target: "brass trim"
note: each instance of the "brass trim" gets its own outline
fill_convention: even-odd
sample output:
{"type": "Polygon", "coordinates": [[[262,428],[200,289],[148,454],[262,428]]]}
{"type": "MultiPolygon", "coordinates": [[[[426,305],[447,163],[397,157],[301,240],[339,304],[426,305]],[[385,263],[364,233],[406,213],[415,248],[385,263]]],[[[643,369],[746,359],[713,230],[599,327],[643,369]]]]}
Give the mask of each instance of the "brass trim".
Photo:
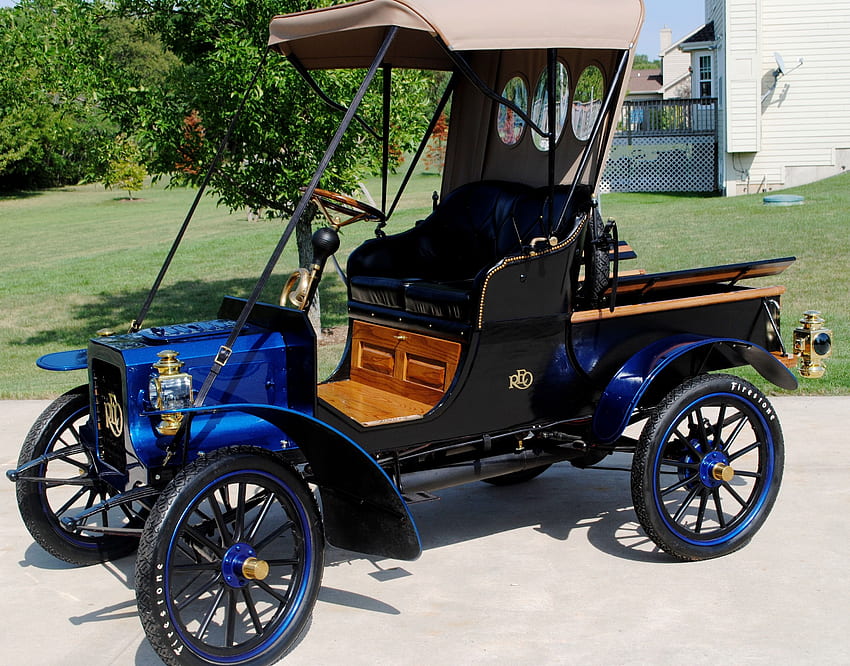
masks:
{"type": "Polygon", "coordinates": [[[493,276],[497,273],[511,265],[522,261],[526,261],[532,259],[557,252],[565,248],[574,242],[585,226],[588,218],[585,212],[582,216],[582,220],[571,235],[556,245],[550,247],[541,251],[532,251],[527,254],[522,254],[504,258],[495,266],[489,270],[482,287],[478,308],[479,308],[478,321],[477,325],[479,329],[483,327],[484,311],[484,304],[489,283],[493,276]]]}
{"type": "Polygon", "coordinates": [[[716,481],[729,482],[735,477],[735,471],[731,466],[718,462],[711,468],[711,475],[716,481]]]}

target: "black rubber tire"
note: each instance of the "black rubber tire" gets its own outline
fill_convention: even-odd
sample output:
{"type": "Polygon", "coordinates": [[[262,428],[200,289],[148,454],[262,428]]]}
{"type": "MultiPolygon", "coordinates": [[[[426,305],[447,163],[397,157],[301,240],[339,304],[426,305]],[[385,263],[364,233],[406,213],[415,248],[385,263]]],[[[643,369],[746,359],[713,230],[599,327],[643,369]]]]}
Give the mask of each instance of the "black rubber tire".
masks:
{"type": "Polygon", "coordinates": [[[583,297],[588,307],[600,307],[602,297],[610,284],[610,256],[608,248],[596,243],[603,238],[604,224],[598,207],[593,207],[589,224],[585,254],[585,276],[583,290],[583,297]]]}
{"type": "Polygon", "coordinates": [[[550,464],[522,470],[482,480],[484,482],[494,486],[509,486],[524,483],[533,479],[545,472],[552,465],[550,464]]]}
{"type": "MultiPolygon", "coordinates": [[[[23,522],[34,539],[43,549],[58,559],[77,565],[89,565],[114,559],[133,553],[139,540],[132,536],[104,535],[83,535],[71,533],[61,525],[59,518],[81,511],[114,493],[113,489],[98,479],[93,458],[93,443],[85,441],[91,436],[87,432],[90,410],[88,386],[80,386],[62,395],[49,405],[32,426],[23,444],[18,461],[18,468],[45,454],[86,443],[90,445],[81,452],[73,452],[62,458],[44,463],[22,475],[68,479],[69,484],[39,482],[22,479],[16,482],[16,498],[23,522]],[[89,485],[79,485],[80,481],[89,485]]],[[[116,509],[109,513],[110,525],[141,527],[142,520],[138,518],[130,519],[116,509]]]]}
{"type": "Polygon", "coordinates": [[[159,497],[144,530],[138,552],[135,579],[139,615],[151,645],[166,664],[270,664],[282,657],[295,643],[308,624],[320,588],[323,569],[324,536],[316,500],[301,476],[272,453],[252,447],[229,447],[197,460],[179,472],[159,497]],[[250,579],[238,561],[251,553],[269,564],[269,576],[263,580],[250,579]]]}
{"type": "Polygon", "coordinates": [[[632,498],[641,525],[652,540],[663,550],[681,560],[702,560],[726,555],[746,545],[765,521],[778,495],[784,464],[784,444],[779,420],[773,407],[764,395],[747,382],[730,374],[699,375],[685,381],[663,399],[645,426],[635,453],[631,475],[632,498]],[[719,478],[724,466],[731,467],[735,477],[727,480],[719,478]]]}

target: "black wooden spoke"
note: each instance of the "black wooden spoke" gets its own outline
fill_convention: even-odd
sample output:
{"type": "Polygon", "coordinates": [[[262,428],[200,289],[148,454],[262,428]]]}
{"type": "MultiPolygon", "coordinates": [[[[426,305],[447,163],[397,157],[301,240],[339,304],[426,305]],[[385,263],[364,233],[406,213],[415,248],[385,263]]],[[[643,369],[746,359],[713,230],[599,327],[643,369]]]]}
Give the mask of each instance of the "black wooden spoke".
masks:
{"type": "Polygon", "coordinates": [[[716,450],[723,450],[722,437],[722,430],[724,426],[725,415],[727,408],[727,403],[723,402],[720,406],[720,410],[718,415],[713,434],[714,438],[713,447],[716,450]]]}
{"type": "Polygon", "coordinates": [[[184,574],[213,571],[219,571],[221,567],[221,563],[214,561],[210,561],[206,562],[197,562],[188,564],[172,565],[172,572],[184,574]]]}
{"type": "Polygon", "coordinates": [[[265,560],[270,567],[283,566],[289,566],[291,567],[296,566],[300,563],[300,559],[296,558],[277,558],[275,559],[271,559],[265,560]]]}
{"type": "Polygon", "coordinates": [[[64,505],[54,512],[57,518],[60,517],[75,503],[88,491],[86,487],[81,487],[64,505]]]}
{"type": "Polygon", "coordinates": [[[719,488],[714,488],[712,491],[712,495],[718,519],[718,522],[721,528],[721,529],[725,529],[727,525],[724,513],[723,512],[721,500],[719,490],[719,488]]]}
{"type": "Polygon", "coordinates": [[[742,507],[746,507],[747,503],[735,490],[729,483],[723,481],[723,487],[739,502],[742,507]]]}
{"type": "Polygon", "coordinates": [[[215,614],[215,613],[219,606],[225,591],[225,585],[221,585],[218,592],[215,596],[200,627],[195,634],[197,638],[202,639],[208,628],[211,621],[215,614]]]}
{"type": "MultiPolygon", "coordinates": [[[[678,468],[685,469],[696,470],[700,467],[698,462],[687,462],[678,460],[666,459],[661,460],[661,465],[665,465],[678,468]]],[[[676,472],[669,471],[661,473],[671,474],[675,474],[676,472]]]]}
{"type": "Polygon", "coordinates": [[[184,528],[184,537],[193,539],[196,543],[209,549],[219,557],[223,557],[224,549],[219,545],[213,542],[203,534],[199,532],[195,526],[187,525],[184,528]]]}
{"type": "Polygon", "coordinates": [[[761,447],[762,443],[757,441],[738,451],[733,454],[729,454],[728,458],[730,462],[735,460],[760,447],[761,447]]]}
{"type": "Polygon", "coordinates": [[[697,406],[695,412],[696,410],[696,424],[698,429],[700,442],[703,444],[705,449],[707,449],[708,441],[708,434],[706,430],[706,420],[703,416],[702,411],[700,406],[697,406]]]}
{"type": "Polygon", "coordinates": [[[762,478],[762,474],[758,472],[743,471],[736,469],[735,472],[735,476],[745,477],[749,478],[760,479],[762,478]]]}
{"type": "Polygon", "coordinates": [[[663,497],[683,488],[698,479],[698,475],[693,475],[661,491],[660,494],[663,497]]]}
{"type": "Polygon", "coordinates": [[[731,447],[737,438],[740,433],[749,421],[745,417],[743,414],[740,414],[740,419],[738,423],[733,431],[730,435],[727,441],[723,450],[727,452],[731,447]]]}
{"type": "Polygon", "coordinates": [[[227,603],[225,611],[226,637],[225,635],[225,647],[232,647],[235,643],[235,625],[237,613],[236,604],[236,590],[229,588],[227,590],[227,603]]]}
{"type": "Polygon", "coordinates": [[[703,453],[696,448],[692,443],[688,437],[686,437],[676,428],[674,432],[675,437],[690,450],[696,457],[701,458],[703,453]]]}
{"type": "Polygon", "coordinates": [[[244,525],[246,505],[246,483],[240,481],[238,485],[237,494],[236,516],[234,521],[233,532],[233,538],[234,542],[241,540],[243,538],[244,530],[244,525]]]}
{"type": "Polygon", "coordinates": [[[87,510],[93,506],[95,501],[97,497],[97,490],[92,487],[89,491],[89,496],[87,499],[84,509],[87,510]]]}
{"type": "Polygon", "coordinates": [[[255,583],[268,594],[278,600],[282,604],[286,604],[288,600],[287,596],[283,596],[276,590],[269,585],[265,581],[257,580],[256,579],[255,583]]]}
{"type": "Polygon", "coordinates": [[[703,489],[703,490],[700,496],[700,502],[697,516],[697,520],[694,531],[698,534],[700,533],[703,525],[708,498],[708,489],[703,489]]]}
{"type": "Polygon", "coordinates": [[[191,586],[195,584],[200,579],[200,575],[197,575],[187,582],[185,586],[172,595],[175,608],[181,609],[190,605],[212,589],[222,583],[220,573],[210,578],[209,582],[203,585],[190,596],[184,599],[181,599],[187,592],[191,586]]]}
{"type": "Polygon", "coordinates": [[[219,487],[219,493],[221,497],[222,503],[227,511],[233,510],[230,504],[229,494],[226,486],[219,487]]]}
{"type": "Polygon", "coordinates": [[[214,517],[220,536],[222,546],[227,546],[230,535],[227,529],[225,519],[221,511],[221,509],[214,495],[211,494],[207,499],[212,509],[214,517]]]}
{"type": "Polygon", "coordinates": [[[677,512],[673,518],[674,522],[678,523],[682,518],[692,502],[701,488],[697,485],[690,491],[677,512]]]}
{"type": "Polygon", "coordinates": [[[262,635],[264,631],[264,627],[256,609],[256,605],[250,592],[250,588],[246,586],[241,589],[243,599],[254,626],[254,628],[258,636],[262,635]]]}
{"type": "Polygon", "coordinates": [[[274,530],[260,541],[254,545],[254,549],[258,552],[261,551],[275,539],[286,531],[291,529],[293,525],[293,521],[288,521],[274,530]]]}
{"type": "Polygon", "coordinates": [[[265,518],[266,518],[274,499],[274,494],[269,493],[263,502],[257,515],[247,533],[245,536],[246,541],[250,542],[255,538],[256,534],[265,518]]]}

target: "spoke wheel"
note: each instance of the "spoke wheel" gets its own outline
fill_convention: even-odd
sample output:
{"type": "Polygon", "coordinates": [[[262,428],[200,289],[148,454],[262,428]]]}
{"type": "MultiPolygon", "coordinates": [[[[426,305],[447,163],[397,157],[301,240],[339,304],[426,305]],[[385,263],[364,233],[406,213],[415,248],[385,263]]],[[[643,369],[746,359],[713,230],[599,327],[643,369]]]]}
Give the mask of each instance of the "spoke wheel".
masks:
{"type": "Polygon", "coordinates": [[[259,449],[232,447],[196,461],[181,471],[163,492],[153,510],[142,537],[136,567],[136,590],[140,617],[151,644],[167,664],[271,664],[292,646],[307,624],[320,587],[323,562],[323,535],[316,501],[301,477],[271,454],[259,449]]]}
{"type": "MultiPolygon", "coordinates": [[[[91,428],[88,386],[81,386],[64,394],[51,403],[35,422],[25,440],[18,461],[18,468],[45,455],[50,458],[21,474],[16,484],[17,501],[23,521],[35,541],[51,555],[69,563],[84,565],[98,563],[133,553],[139,541],[135,536],[106,535],[84,530],[79,533],[66,530],[60,521],[63,517],[70,517],[92,507],[114,494],[115,490],[98,477],[93,455],[94,446],[91,428]]],[[[146,510],[139,504],[103,510],[91,517],[86,524],[103,527],[142,527],[146,510]]]]}
{"type": "Polygon", "coordinates": [[[731,375],[704,375],[686,381],[665,398],[645,427],[635,454],[632,470],[632,495],[638,517],[645,531],[659,547],[681,560],[698,560],[721,556],[743,547],[761,526],[773,506],[780,486],[784,461],[783,437],[775,410],[763,394],[750,384],[731,375]]]}

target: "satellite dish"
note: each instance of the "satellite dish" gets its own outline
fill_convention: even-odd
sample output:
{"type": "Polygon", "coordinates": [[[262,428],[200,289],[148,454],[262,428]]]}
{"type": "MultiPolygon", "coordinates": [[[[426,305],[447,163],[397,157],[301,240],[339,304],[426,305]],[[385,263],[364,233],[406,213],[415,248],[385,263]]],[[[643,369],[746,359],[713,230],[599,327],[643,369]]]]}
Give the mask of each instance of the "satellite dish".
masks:
{"type": "Polygon", "coordinates": [[[786,72],[785,64],[784,60],[782,56],[779,52],[775,52],[774,57],[777,67],[777,68],[774,74],[775,76],[784,75],[786,72]]]}

